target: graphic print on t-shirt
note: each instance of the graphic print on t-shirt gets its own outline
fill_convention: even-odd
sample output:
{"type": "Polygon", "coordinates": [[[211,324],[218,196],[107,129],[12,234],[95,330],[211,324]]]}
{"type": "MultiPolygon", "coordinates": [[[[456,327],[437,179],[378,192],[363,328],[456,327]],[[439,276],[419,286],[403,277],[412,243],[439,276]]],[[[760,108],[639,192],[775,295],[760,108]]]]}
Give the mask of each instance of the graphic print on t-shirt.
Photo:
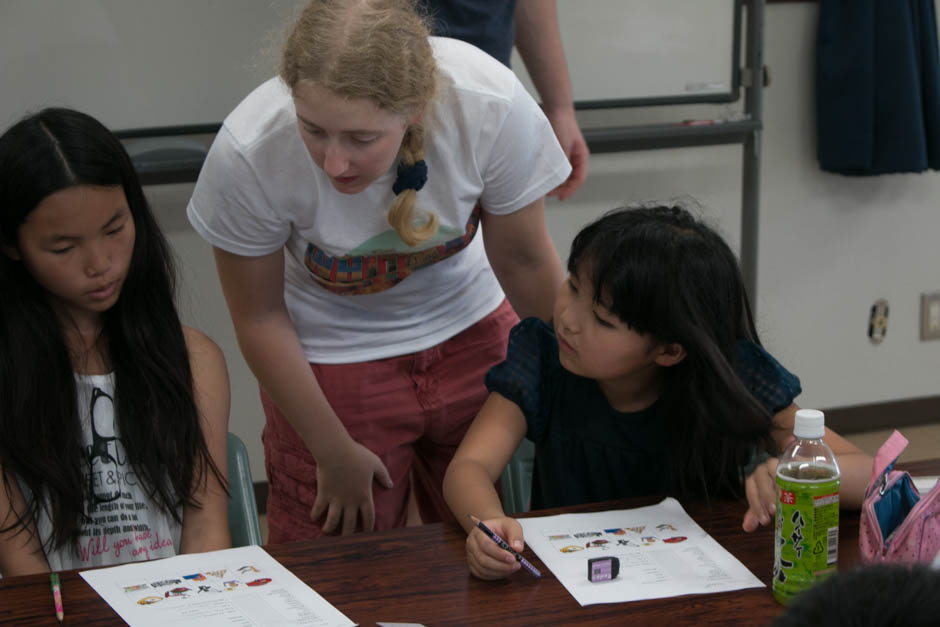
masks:
{"type": "Polygon", "coordinates": [[[118,460],[118,456],[123,457],[123,451],[118,451],[119,440],[114,434],[114,423],[113,398],[98,387],[93,387],[90,405],[90,420],[92,440],[88,453],[92,497],[94,506],[113,501],[120,497],[120,471],[119,466],[123,466],[126,459],[118,460]]]}
{"type": "Polygon", "coordinates": [[[128,463],[127,455],[117,431],[113,396],[94,384],[91,391],[87,417],[90,428],[90,442],[85,448],[88,464],[88,481],[90,498],[86,505],[87,522],[83,523],[77,548],[80,563],[86,565],[102,565],[175,555],[175,545],[168,529],[161,523],[151,527],[159,514],[138,485],[138,479],[132,465],[128,463]]]}
{"type": "Polygon", "coordinates": [[[463,250],[473,239],[479,227],[481,208],[478,203],[471,213],[462,232],[442,226],[439,230],[439,237],[429,240],[441,242],[417,251],[396,250],[395,246],[404,244],[394,231],[388,231],[362,244],[348,254],[338,257],[331,256],[312,243],[308,243],[303,262],[314,280],[326,289],[341,295],[357,295],[375,293],[389,289],[416,271],[441,261],[463,250]],[[455,236],[441,241],[441,236],[455,236]],[[360,251],[369,251],[369,254],[356,254],[360,251]]]}

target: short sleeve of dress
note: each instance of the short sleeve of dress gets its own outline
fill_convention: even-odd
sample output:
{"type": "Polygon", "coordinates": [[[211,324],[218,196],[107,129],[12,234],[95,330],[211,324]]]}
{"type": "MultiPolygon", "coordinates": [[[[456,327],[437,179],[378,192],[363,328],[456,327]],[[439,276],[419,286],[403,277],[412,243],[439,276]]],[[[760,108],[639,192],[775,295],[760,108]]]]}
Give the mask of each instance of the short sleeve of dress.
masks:
{"type": "Polygon", "coordinates": [[[550,392],[558,374],[557,344],[552,328],[539,318],[527,318],[514,327],[510,333],[506,360],[490,369],[485,378],[486,387],[491,392],[497,392],[517,405],[525,417],[528,427],[526,438],[538,443],[545,431],[551,401],[550,392]]]}
{"type": "Polygon", "coordinates": [[[746,340],[738,340],[736,344],[737,360],[736,369],[742,381],[751,393],[773,414],[789,406],[802,391],[799,378],[790,372],[760,346],[746,340]]]}

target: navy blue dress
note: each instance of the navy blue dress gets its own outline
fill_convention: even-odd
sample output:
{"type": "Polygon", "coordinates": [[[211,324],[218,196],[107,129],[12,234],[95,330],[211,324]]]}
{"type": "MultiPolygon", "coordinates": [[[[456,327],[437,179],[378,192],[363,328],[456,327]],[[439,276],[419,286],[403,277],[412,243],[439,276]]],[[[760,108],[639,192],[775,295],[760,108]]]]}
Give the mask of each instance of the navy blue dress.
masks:
{"type": "MultiPolygon", "coordinates": [[[[661,415],[658,402],[641,411],[629,413],[619,412],[610,406],[595,380],[574,375],[561,366],[558,355],[558,344],[552,327],[537,318],[527,318],[511,331],[506,360],[489,371],[486,377],[487,388],[502,395],[519,406],[527,422],[527,438],[534,442],[536,451],[531,501],[532,510],[623,498],[669,493],[672,487],[670,449],[666,419],[661,415]]],[[[759,346],[743,341],[738,343],[737,368],[746,387],[773,414],[789,406],[801,391],[799,380],[759,346]]]]}

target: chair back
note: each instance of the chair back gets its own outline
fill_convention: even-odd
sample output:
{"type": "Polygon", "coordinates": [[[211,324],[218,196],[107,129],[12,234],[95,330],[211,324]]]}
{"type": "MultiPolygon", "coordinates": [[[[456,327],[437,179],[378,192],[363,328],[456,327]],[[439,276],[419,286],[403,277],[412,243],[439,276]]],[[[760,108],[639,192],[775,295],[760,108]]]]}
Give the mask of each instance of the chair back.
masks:
{"type": "Polygon", "coordinates": [[[502,501],[504,512],[509,516],[529,510],[534,460],[534,445],[529,439],[524,439],[514,453],[501,477],[502,501]]]}
{"type": "Polygon", "coordinates": [[[228,455],[228,466],[229,496],[228,513],[230,534],[233,547],[263,544],[248,455],[245,445],[239,437],[230,432],[227,439],[228,455]]]}

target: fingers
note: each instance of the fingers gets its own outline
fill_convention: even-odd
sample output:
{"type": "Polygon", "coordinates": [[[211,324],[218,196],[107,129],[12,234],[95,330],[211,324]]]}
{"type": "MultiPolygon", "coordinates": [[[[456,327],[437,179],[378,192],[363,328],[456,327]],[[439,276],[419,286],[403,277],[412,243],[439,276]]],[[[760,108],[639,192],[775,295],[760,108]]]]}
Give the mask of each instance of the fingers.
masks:
{"type": "Polygon", "coordinates": [[[370,532],[374,530],[375,520],[375,516],[374,503],[370,500],[367,507],[366,505],[360,506],[360,513],[362,517],[363,525],[363,531],[370,532]]]}
{"type": "Polygon", "coordinates": [[[564,200],[571,196],[575,188],[571,188],[571,178],[570,178],[546,194],[549,197],[553,197],[559,200],[564,200]]]}
{"type": "Polygon", "coordinates": [[[585,139],[579,127],[573,108],[567,108],[546,113],[565,155],[572,166],[572,171],[567,180],[550,192],[548,196],[556,197],[560,200],[564,200],[571,196],[582,184],[586,180],[587,172],[587,165],[590,153],[585,139]]]}
{"type": "Polygon", "coordinates": [[[546,195],[556,197],[560,200],[564,200],[571,196],[586,180],[589,151],[582,137],[570,147],[570,151],[566,149],[566,153],[572,166],[572,171],[567,180],[546,195]]]}
{"type": "Polygon", "coordinates": [[[521,553],[524,548],[524,535],[522,527],[516,519],[508,518],[502,526],[505,539],[515,551],[521,553]]]}
{"type": "Polygon", "coordinates": [[[355,532],[355,527],[357,519],[357,515],[361,513],[363,524],[363,531],[370,532],[374,529],[375,511],[372,493],[370,490],[365,501],[356,506],[347,509],[346,514],[350,519],[344,521],[343,535],[348,535],[355,532]]]}
{"type": "Polygon", "coordinates": [[[742,526],[743,530],[749,533],[755,530],[759,527],[759,521],[757,517],[750,508],[748,509],[743,519],[742,526]]]}
{"type": "Polygon", "coordinates": [[[311,508],[310,515],[311,520],[316,521],[321,519],[326,512],[329,505],[329,501],[322,493],[318,491],[315,500],[313,507],[311,508]]]}
{"type": "Polygon", "coordinates": [[[374,471],[374,478],[379,484],[388,489],[392,488],[394,484],[392,480],[389,471],[386,467],[376,455],[377,465],[374,471]]]}
{"type": "MultiPolygon", "coordinates": [[[[349,506],[343,509],[342,526],[341,535],[350,535],[356,532],[356,524],[358,517],[359,507],[354,506],[349,506]]],[[[370,503],[370,508],[371,510],[371,501],[370,503]]]]}
{"type": "Polygon", "coordinates": [[[742,523],[742,528],[748,532],[755,530],[760,525],[766,525],[772,522],[776,507],[776,489],[775,476],[777,459],[772,458],[762,464],[746,479],[745,486],[746,495],[749,506],[742,523]]]}
{"type": "Polygon", "coordinates": [[[310,517],[317,523],[326,515],[321,527],[323,533],[348,535],[356,532],[361,515],[362,529],[366,531],[374,531],[376,518],[373,491],[383,488],[391,489],[394,483],[387,468],[377,455],[361,444],[354,443],[352,454],[338,464],[330,465],[319,463],[317,467],[317,492],[310,517]],[[380,487],[373,486],[373,481],[378,483],[380,487]]]}
{"type": "Polygon", "coordinates": [[[759,515],[755,510],[755,504],[757,504],[759,499],[756,481],[753,474],[745,480],[745,491],[748,507],[742,525],[745,532],[750,532],[756,529],[759,524],[759,515]]]}
{"type": "Polygon", "coordinates": [[[587,176],[587,165],[589,156],[589,152],[587,146],[582,137],[580,141],[576,143],[569,158],[573,169],[568,181],[569,186],[571,187],[570,192],[572,193],[583,184],[587,176]]]}
{"type": "Polygon", "coordinates": [[[324,534],[334,534],[342,521],[342,509],[335,501],[330,503],[329,509],[326,519],[321,528],[324,534]]]}
{"type": "MultiPolygon", "coordinates": [[[[350,535],[356,532],[356,525],[361,513],[363,523],[362,530],[369,532],[374,530],[375,518],[374,505],[370,497],[369,501],[359,505],[351,505],[344,507],[335,501],[329,505],[328,513],[321,527],[324,534],[330,535],[338,532],[342,535],[350,535]]],[[[323,515],[321,503],[327,502],[318,495],[317,500],[310,514],[312,520],[318,521],[323,515]]]]}
{"type": "Polygon", "coordinates": [[[502,549],[478,529],[473,529],[468,536],[466,543],[468,565],[472,573],[479,578],[488,580],[502,578],[522,568],[520,564],[511,553],[502,549]]]}

